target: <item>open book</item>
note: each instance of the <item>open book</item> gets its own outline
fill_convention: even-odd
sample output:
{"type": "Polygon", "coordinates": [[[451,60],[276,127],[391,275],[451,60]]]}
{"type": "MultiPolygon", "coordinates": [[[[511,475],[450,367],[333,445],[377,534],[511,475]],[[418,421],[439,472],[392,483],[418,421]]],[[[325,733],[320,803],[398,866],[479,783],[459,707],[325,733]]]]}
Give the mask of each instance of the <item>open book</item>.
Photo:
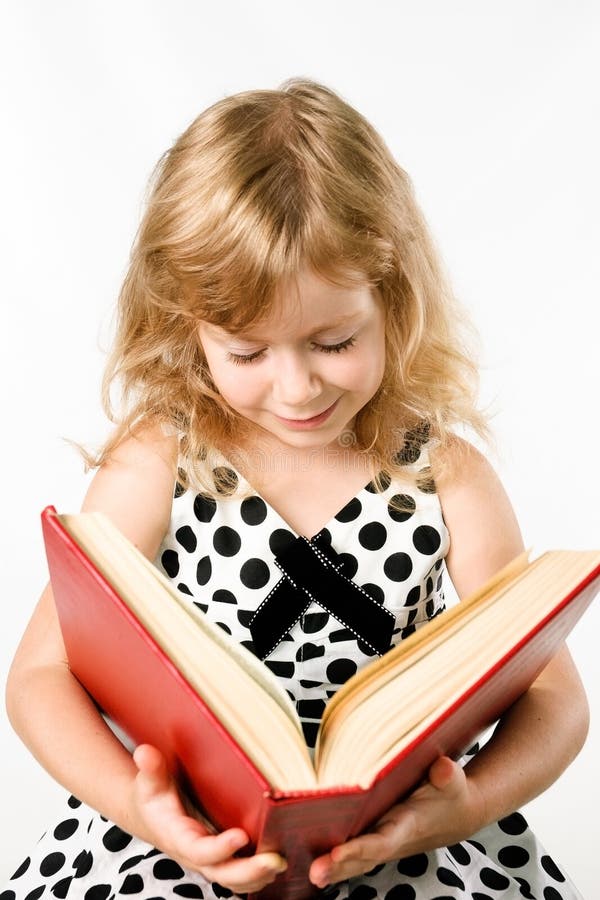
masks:
{"type": "Polygon", "coordinates": [[[298,899],[312,894],[306,877],[311,858],[364,829],[421,780],[440,753],[457,757],[532,683],[600,589],[600,551],[551,551],[530,563],[524,553],[474,595],[438,617],[349,679],[329,702],[322,719],[314,762],[307,749],[297,714],[284,688],[263,664],[180,596],[168,580],[99,512],[59,516],[50,506],[42,515],[50,573],[70,667],[101,708],[137,742],[150,742],[161,749],[174,771],[217,827],[242,826],[260,849],[276,849],[288,858],[288,871],[260,896],[298,899]]]}

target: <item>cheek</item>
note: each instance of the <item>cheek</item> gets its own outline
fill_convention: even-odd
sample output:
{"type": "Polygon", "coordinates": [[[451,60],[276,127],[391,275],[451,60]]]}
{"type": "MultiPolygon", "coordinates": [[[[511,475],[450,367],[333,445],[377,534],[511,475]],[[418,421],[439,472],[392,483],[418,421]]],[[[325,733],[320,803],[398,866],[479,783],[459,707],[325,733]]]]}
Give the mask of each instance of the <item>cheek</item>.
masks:
{"type": "Polygon", "coordinates": [[[235,407],[251,406],[261,395],[260,379],[254,374],[247,371],[250,367],[249,365],[245,367],[241,366],[237,367],[227,365],[220,370],[220,378],[217,385],[221,394],[228,403],[235,407]]]}

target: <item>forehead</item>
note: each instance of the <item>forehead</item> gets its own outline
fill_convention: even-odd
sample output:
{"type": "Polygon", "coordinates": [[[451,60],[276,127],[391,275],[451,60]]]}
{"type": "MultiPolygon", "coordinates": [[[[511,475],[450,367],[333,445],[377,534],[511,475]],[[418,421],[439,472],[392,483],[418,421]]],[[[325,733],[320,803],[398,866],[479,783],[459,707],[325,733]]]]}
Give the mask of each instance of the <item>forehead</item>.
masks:
{"type": "Polygon", "coordinates": [[[279,286],[275,293],[272,306],[267,314],[244,328],[238,333],[255,337],[272,336],[274,332],[280,333],[291,332],[313,333],[323,329],[351,324],[367,316],[377,308],[375,291],[365,278],[357,274],[345,283],[326,279],[308,269],[289,282],[279,286]]]}

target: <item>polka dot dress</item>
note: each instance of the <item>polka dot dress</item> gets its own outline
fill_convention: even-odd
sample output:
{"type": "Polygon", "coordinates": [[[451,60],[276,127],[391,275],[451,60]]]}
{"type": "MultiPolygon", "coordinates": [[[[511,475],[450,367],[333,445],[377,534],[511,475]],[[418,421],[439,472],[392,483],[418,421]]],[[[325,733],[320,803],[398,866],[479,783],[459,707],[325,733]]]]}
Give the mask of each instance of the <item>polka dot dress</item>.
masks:
{"type": "MultiPolygon", "coordinates": [[[[423,473],[417,487],[388,480],[381,495],[369,483],[310,540],[299,535],[225,462],[215,470],[215,482],[225,484],[224,492],[241,479],[244,496],[215,500],[191,490],[175,490],[170,527],[155,561],[189,602],[261,658],[281,681],[296,706],[309,747],[314,747],[318,725],[327,701],[348,678],[391,643],[395,644],[443,610],[444,559],[450,543],[433,483],[426,476],[427,459],[425,447],[405,462],[423,473]],[[357,616],[349,616],[343,606],[332,608],[324,598],[312,594],[296,608],[294,594],[285,594],[286,604],[278,604],[282,591],[288,589],[284,564],[299,548],[356,597],[357,616]],[[291,620],[278,620],[274,631],[267,606],[277,610],[292,608],[291,620]]],[[[41,897],[92,900],[109,900],[130,895],[148,900],[233,897],[232,892],[182,867],[156,849],[126,833],[75,798],[69,796],[61,820],[49,829],[0,894],[0,900],[36,900],[41,897]]],[[[320,895],[331,900],[459,900],[489,900],[518,898],[537,900],[574,900],[582,897],[540,845],[521,814],[517,811],[459,844],[381,865],[365,875],[324,889],[320,895]]]]}

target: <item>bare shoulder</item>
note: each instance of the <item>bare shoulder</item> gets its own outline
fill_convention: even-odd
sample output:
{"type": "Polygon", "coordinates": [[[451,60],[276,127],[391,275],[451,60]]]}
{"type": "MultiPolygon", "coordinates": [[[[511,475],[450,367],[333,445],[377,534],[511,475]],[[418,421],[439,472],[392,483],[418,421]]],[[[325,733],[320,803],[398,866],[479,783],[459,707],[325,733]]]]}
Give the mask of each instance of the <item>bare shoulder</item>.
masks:
{"type": "Polygon", "coordinates": [[[165,434],[159,425],[143,428],[121,441],[111,454],[110,458],[98,469],[91,483],[82,507],[86,511],[101,511],[110,516],[128,538],[134,542],[146,555],[152,558],[156,552],[168,525],[174,486],[178,451],[177,436],[165,434]]]}
{"type": "Polygon", "coordinates": [[[450,548],[447,559],[448,570],[460,597],[470,593],[499,569],[523,550],[523,542],[519,526],[511,503],[498,475],[486,457],[471,444],[457,437],[452,440],[443,450],[433,454],[434,469],[439,464],[440,473],[436,480],[443,515],[450,534],[450,548]]]}

